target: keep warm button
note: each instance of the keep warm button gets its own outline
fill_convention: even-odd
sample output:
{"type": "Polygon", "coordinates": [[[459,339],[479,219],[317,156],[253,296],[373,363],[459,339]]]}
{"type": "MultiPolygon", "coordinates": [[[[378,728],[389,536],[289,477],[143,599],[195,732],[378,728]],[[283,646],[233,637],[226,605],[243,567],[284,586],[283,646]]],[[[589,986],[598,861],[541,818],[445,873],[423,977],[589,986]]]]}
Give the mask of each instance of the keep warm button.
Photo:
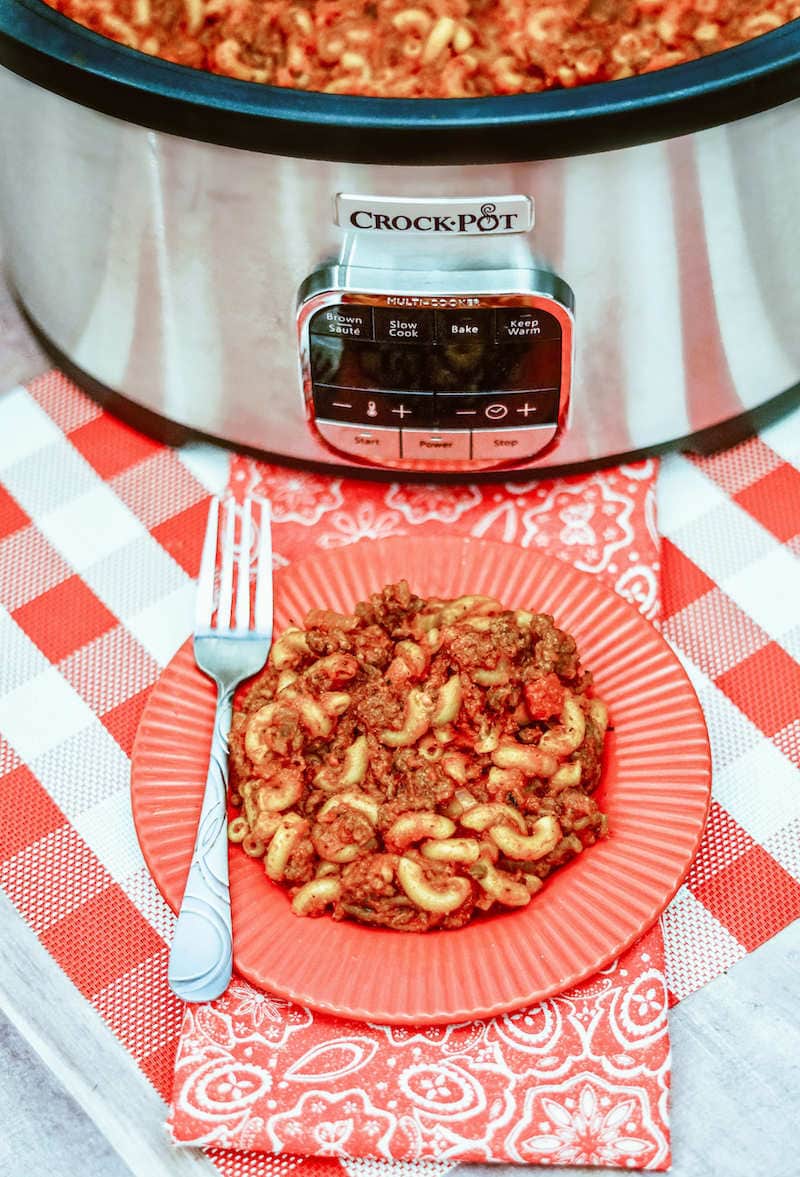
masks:
{"type": "Polygon", "coordinates": [[[403,429],[401,437],[402,453],[403,459],[435,461],[448,460],[468,460],[470,456],[470,435],[468,431],[439,431],[403,429]]]}

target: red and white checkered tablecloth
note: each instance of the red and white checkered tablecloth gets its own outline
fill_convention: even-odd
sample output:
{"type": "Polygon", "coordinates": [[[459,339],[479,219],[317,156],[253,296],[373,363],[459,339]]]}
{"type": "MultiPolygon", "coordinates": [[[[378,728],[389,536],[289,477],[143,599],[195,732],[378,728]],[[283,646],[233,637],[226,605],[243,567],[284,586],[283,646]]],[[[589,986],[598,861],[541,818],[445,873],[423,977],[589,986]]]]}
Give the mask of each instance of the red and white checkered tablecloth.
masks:
{"type": "MultiPolygon", "coordinates": [[[[199,446],[170,452],[117,423],[55,372],[0,399],[0,845],[0,884],[56,961],[115,1032],[162,1095],[169,1094],[182,1009],[163,984],[172,919],[143,865],[131,823],[128,794],[129,755],[139,715],[155,678],[189,630],[208,490],[226,486],[229,460],[223,452],[199,446]]],[[[713,814],[692,874],[663,919],[670,987],[677,1000],[701,986],[800,914],[800,559],[800,414],[711,460],[671,456],[663,461],[659,489],[665,631],[691,671],[709,722],[715,765],[713,814]]],[[[528,546],[542,541],[542,505],[534,482],[463,488],[450,501],[454,528],[528,546]]],[[[410,522],[409,515],[429,508],[383,486],[382,505],[344,512],[341,480],[329,479],[317,543],[349,543],[410,522]]],[[[590,510],[566,484],[553,492],[564,529],[585,541],[616,493],[612,476],[604,480],[609,498],[590,510]]],[[[221,1171],[242,1177],[287,1172],[298,1160],[210,1150],[221,1171]]],[[[605,571],[642,604],[653,587],[637,565],[611,570],[605,571]]],[[[284,488],[299,476],[286,517],[303,512],[302,476],[287,473],[284,488]]],[[[378,1171],[365,1161],[344,1162],[353,1177],[378,1171]]],[[[304,1168],[339,1170],[338,1160],[303,1161],[304,1168]]],[[[285,560],[294,557],[289,530],[276,549],[285,560]]],[[[612,515],[624,531],[624,510],[612,515]]],[[[427,1164],[439,1174],[448,1164],[427,1164]]]]}
{"type": "Polygon", "coordinates": [[[662,537],[662,628],[693,680],[707,721],[712,746],[713,798],[706,834],[688,879],[663,917],[669,985],[676,1000],[704,985],[800,916],[800,409],[732,450],[708,458],[672,454],[663,460],[658,486],[659,527],[662,537]]]}

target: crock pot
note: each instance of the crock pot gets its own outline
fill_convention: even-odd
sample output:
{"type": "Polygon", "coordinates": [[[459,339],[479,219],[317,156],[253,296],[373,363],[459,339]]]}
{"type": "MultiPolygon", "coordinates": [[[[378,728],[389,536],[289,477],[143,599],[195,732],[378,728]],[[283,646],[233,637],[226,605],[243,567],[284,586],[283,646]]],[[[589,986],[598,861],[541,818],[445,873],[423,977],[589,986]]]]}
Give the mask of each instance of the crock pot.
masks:
{"type": "Polygon", "coordinates": [[[800,21],[694,63],[620,81],[537,94],[468,100],[375,99],[286,90],[223,78],[147,57],[89,32],[35,0],[0,0],[0,203],[4,249],[12,281],[29,317],[62,363],[83,383],[157,423],[165,423],[305,463],[430,472],[562,467],[603,461],[663,446],[796,399],[800,368],[800,21]]]}

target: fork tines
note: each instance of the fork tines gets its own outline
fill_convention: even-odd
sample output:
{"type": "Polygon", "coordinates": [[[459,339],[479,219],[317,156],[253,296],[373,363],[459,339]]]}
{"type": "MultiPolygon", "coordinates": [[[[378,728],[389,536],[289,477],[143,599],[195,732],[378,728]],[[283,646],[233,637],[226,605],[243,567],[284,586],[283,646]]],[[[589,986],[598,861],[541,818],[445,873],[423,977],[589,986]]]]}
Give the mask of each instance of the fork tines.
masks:
{"type": "Polygon", "coordinates": [[[239,505],[231,495],[223,499],[215,495],[210,501],[208,518],[202,553],[196,602],[195,635],[211,632],[219,634],[269,633],[271,627],[272,611],[272,560],[270,503],[265,499],[248,497],[239,505]],[[255,599],[252,603],[251,579],[255,569],[255,599]]]}

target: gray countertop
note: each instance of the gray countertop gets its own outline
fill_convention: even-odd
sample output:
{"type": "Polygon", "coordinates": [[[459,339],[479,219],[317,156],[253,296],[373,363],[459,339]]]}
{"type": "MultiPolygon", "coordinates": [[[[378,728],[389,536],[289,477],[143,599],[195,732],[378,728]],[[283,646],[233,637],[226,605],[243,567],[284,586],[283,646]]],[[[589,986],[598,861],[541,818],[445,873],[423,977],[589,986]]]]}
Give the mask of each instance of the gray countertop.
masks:
{"type": "MultiPolygon", "coordinates": [[[[3,944],[0,985],[0,1172],[9,1177],[61,1174],[87,1177],[155,1176],[218,1172],[200,1151],[172,1149],[163,1127],[166,1108],[115,1037],[61,971],[0,892],[0,938],[3,944]]],[[[671,1011],[672,1085],[673,1177],[799,1177],[798,1110],[800,1099],[800,922],[791,926],[671,1011]]],[[[0,389],[41,371],[47,364],[0,284],[0,389]]],[[[484,1173],[519,1177],[520,1168],[509,1166],[470,1166],[470,1177],[484,1173]]],[[[598,1170],[560,1169],[565,1174],[602,1172],[598,1170]]]]}

